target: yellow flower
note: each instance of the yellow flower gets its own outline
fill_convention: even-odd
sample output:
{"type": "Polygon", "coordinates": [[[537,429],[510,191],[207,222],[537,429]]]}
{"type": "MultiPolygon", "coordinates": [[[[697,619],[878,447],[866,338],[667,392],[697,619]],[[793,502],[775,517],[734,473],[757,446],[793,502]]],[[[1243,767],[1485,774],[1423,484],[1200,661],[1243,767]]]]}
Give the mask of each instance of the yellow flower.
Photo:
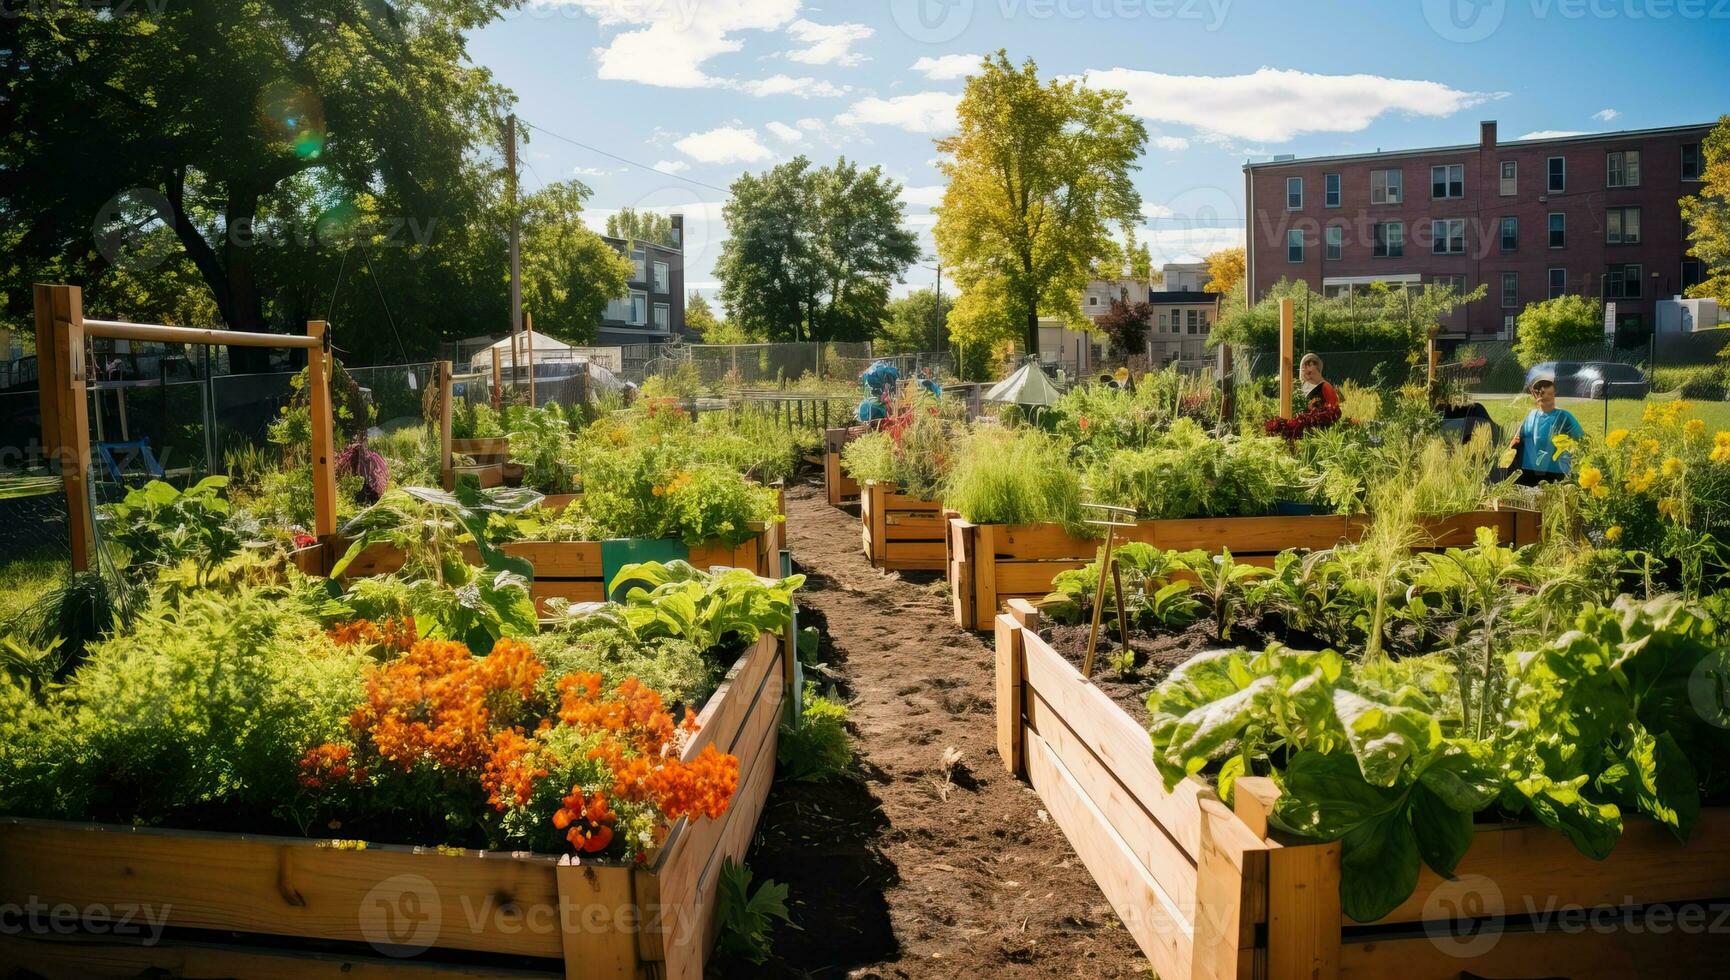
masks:
{"type": "Polygon", "coordinates": [[[1605,533],[1605,537],[1606,541],[1613,543],[1619,540],[1622,535],[1622,529],[1620,525],[1614,525],[1607,529],[1605,533]]]}
{"type": "Polygon", "coordinates": [[[1691,435],[1699,435],[1703,433],[1705,429],[1705,421],[1695,418],[1687,421],[1685,427],[1687,432],[1691,435]]]}
{"type": "Polygon", "coordinates": [[[1643,493],[1649,490],[1658,477],[1658,472],[1648,465],[1644,470],[1636,473],[1630,473],[1625,482],[1626,489],[1634,493],[1643,493]]]}
{"type": "Polygon", "coordinates": [[[1674,477],[1681,473],[1683,466],[1682,461],[1678,458],[1673,456],[1666,459],[1662,465],[1662,472],[1665,477],[1674,477]]]}
{"type": "Polygon", "coordinates": [[[1603,472],[1596,466],[1586,466],[1581,470],[1578,482],[1582,488],[1590,490],[1600,485],[1603,478],[1603,472]]]}
{"type": "Polygon", "coordinates": [[[1667,517],[1675,517],[1680,511],[1680,502],[1677,498],[1671,497],[1662,498],[1658,503],[1658,509],[1661,514],[1667,517]]]}
{"type": "Polygon", "coordinates": [[[1615,448],[1629,436],[1629,430],[1624,428],[1611,431],[1606,437],[1606,445],[1610,448],[1615,448]]]}
{"type": "Polygon", "coordinates": [[[1711,454],[1711,460],[1716,463],[1725,463],[1730,462],[1730,443],[1721,443],[1714,448],[1711,454]]]}
{"type": "Polygon", "coordinates": [[[1591,493],[1594,498],[1603,499],[1608,497],[1610,492],[1609,487],[1602,485],[1597,485],[1592,488],[1591,493]]]}

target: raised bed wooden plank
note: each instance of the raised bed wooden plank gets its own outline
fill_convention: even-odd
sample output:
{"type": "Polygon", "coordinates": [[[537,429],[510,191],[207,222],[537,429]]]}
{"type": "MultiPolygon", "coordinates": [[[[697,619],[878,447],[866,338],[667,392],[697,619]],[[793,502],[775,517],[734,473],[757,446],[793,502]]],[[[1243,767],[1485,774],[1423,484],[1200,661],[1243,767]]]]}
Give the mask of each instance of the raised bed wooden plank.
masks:
{"type": "Polygon", "coordinates": [[[1173,900],[1143,868],[1124,840],[1088,799],[1048,744],[1038,734],[1028,733],[1026,750],[1030,780],[1054,821],[1073,846],[1125,926],[1161,977],[1188,977],[1192,959],[1192,928],[1173,900]]]}
{"type": "Polygon", "coordinates": [[[707,744],[714,744],[723,751],[729,751],[751,710],[755,694],[761,689],[765,677],[777,666],[781,651],[778,637],[764,633],[750,652],[735,662],[720,686],[698,715],[697,722],[699,729],[684,751],[683,758],[692,760],[707,744]],[[744,697],[735,696],[735,692],[742,693],[744,697]]]}
{"type": "Polygon", "coordinates": [[[169,977],[184,980],[222,980],[241,976],[253,980],[480,980],[487,977],[503,980],[554,980],[564,973],[427,962],[417,958],[351,957],[210,943],[167,942],[149,945],[109,938],[82,936],[42,936],[0,932],[0,964],[50,978],[80,978],[84,980],[136,980],[143,977],[169,977]]]}
{"type": "MultiPolygon", "coordinates": [[[[1722,929],[1676,927],[1673,919],[1667,919],[1661,931],[1642,926],[1631,928],[1618,924],[1605,931],[1586,928],[1540,932],[1507,932],[1478,939],[1487,948],[1473,953],[1472,939],[1425,935],[1346,943],[1340,950],[1338,980],[1458,980],[1462,977],[1531,978],[1567,978],[1571,980],[1667,980],[1671,978],[1724,976],[1728,943],[1722,929]]],[[[1721,912],[1704,908],[1704,922],[1708,927],[1721,912]]]]}

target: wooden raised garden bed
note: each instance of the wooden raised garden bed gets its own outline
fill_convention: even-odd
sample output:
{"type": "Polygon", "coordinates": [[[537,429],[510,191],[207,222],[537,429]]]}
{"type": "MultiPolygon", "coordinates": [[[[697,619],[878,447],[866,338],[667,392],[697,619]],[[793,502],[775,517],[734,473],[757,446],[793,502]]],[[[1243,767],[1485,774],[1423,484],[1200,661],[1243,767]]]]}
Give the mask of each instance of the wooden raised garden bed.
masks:
{"type": "Polygon", "coordinates": [[[737,661],[699,717],[701,730],[684,751],[688,759],[712,743],[740,758],[740,784],[722,820],[676,823],[663,847],[641,866],[520,852],[451,851],[386,845],[350,849],[308,839],[13,819],[0,820],[0,908],[44,910],[35,929],[26,917],[0,931],[0,964],[51,977],[439,977],[700,978],[716,932],[716,885],[724,858],[743,859],[773,779],[778,728],[791,671],[786,637],[767,636],[737,661]],[[154,943],[147,925],[166,928],[154,943]]]}
{"type": "Polygon", "coordinates": [[[841,461],[841,452],[849,442],[868,431],[863,425],[849,428],[833,428],[824,430],[825,448],[823,461],[827,502],[832,506],[840,506],[846,501],[860,496],[861,488],[858,482],[844,473],[841,461]]]}
{"type": "Polygon", "coordinates": [[[1705,808],[1686,847],[1652,821],[1630,820],[1616,849],[1602,862],[1586,858],[1561,834],[1538,826],[1480,826],[1452,882],[1423,869],[1414,895],[1377,923],[1354,923],[1340,911],[1340,846],[1284,840],[1269,831],[1267,815],[1279,791],[1265,778],[1238,780],[1235,812],[1208,785],[1192,777],[1168,793],[1154,767],[1147,730],[1038,636],[1039,613],[1022,599],[995,618],[997,750],[1011,771],[1026,778],[1161,978],[1456,980],[1462,977],[1620,978],[1717,975],[1730,948],[1730,901],[1730,860],[1730,808],[1705,808]]]}
{"type": "Polygon", "coordinates": [[[863,548],[872,565],[882,569],[942,571],[945,566],[945,519],[940,503],[898,493],[896,485],[867,480],[861,487],[860,506],[863,548]]]}
{"type": "MultiPolygon", "coordinates": [[[[1048,593],[1055,575],[1095,561],[1103,540],[1073,536],[1057,525],[976,525],[956,517],[949,520],[946,541],[947,573],[956,623],[964,629],[988,629],[996,613],[1012,598],[1040,599],[1048,593]]],[[[1173,550],[1201,549],[1213,553],[1229,548],[1236,560],[1270,566],[1274,557],[1286,549],[1321,550],[1359,537],[1369,525],[1365,516],[1309,515],[1141,521],[1134,530],[1121,530],[1119,540],[1139,541],[1173,550]]],[[[1477,527],[1495,527],[1500,541],[1520,545],[1537,543],[1540,532],[1538,512],[1521,510],[1475,511],[1425,522],[1432,549],[1472,545],[1477,527]]]]}
{"type": "Polygon", "coordinates": [[[487,437],[489,438],[451,439],[451,452],[473,458],[474,465],[453,467],[454,476],[474,476],[483,488],[497,487],[521,478],[521,468],[508,463],[510,447],[509,437],[487,437]]]}

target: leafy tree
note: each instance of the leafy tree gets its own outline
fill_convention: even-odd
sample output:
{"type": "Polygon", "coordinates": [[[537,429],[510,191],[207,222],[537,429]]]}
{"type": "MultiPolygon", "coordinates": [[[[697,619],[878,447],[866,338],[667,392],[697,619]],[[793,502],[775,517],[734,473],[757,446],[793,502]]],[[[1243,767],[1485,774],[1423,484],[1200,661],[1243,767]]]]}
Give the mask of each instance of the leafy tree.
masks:
{"type": "Polygon", "coordinates": [[[1109,310],[1097,319],[1095,326],[1109,338],[1111,357],[1120,359],[1145,352],[1147,332],[1154,312],[1152,305],[1146,302],[1130,302],[1122,298],[1112,299],[1109,310]]]}
{"type": "Polygon", "coordinates": [[[717,317],[710,303],[697,290],[690,290],[686,303],[685,318],[686,326],[697,333],[705,344],[734,344],[751,343],[755,340],[731,322],[717,317]]]}
{"type": "Polygon", "coordinates": [[[1705,263],[1710,273],[1707,280],[1689,289],[1688,296],[1714,297],[1723,305],[1730,305],[1730,115],[1725,115],[1702,143],[1704,169],[1699,193],[1685,197],[1680,202],[1682,217],[1690,233],[1691,253],[1705,263]]]}
{"type": "Polygon", "coordinates": [[[584,343],[592,341],[608,301],[627,295],[629,281],[635,270],[632,262],[582,223],[581,212],[591,190],[577,180],[549,184],[523,199],[521,260],[524,305],[534,313],[536,330],[564,340],[584,343]]]}
{"type": "Polygon", "coordinates": [[[1526,367],[1562,356],[1568,349],[1602,342],[1604,335],[1602,310],[1595,301],[1576,294],[1566,294],[1556,298],[1527,305],[1517,317],[1517,339],[1513,350],[1520,363],[1526,367]]]}
{"type": "Polygon", "coordinates": [[[887,307],[878,345],[875,349],[884,354],[906,354],[943,351],[946,347],[944,312],[949,305],[946,298],[942,302],[934,289],[919,289],[890,302],[887,307]]]}
{"type": "Polygon", "coordinates": [[[0,224],[23,224],[4,292],[15,315],[30,302],[20,284],[54,274],[84,285],[98,283],[116,260],[92,235],[119,211],[150,215],[134,233],[165,229],[208,289],[221,320],[233,329],[290,329],[330,309],[332,282],[352,273],[370,278],[375,297],[395,295],[469,331],[468,310],[440,300],[474,278],[472,260],[487,254],[475,233],[489,226],[489,192],[497,176],[473,163],[478,145],[494,138],[509,95],[466,57],[466,35],[516,4],[516,0],[405,0],[389,5],[367,0],[253,0],[244,4],[192,0],[168,4],[25,4],[5,18],[11,33],[0,54],[7,94],[0,108],[0,224]],[[448,245],[433,240],[441,229],[452,236],[448,245]]]}
{"type": "Polygon", "coordinates": [[[1110,233],[1115,225],[1127,235],[1142,206],[1130,177],[1147,139],[1146,127],[1127,111],[1123,92],[1090,89],[1076,81],[1041,81],[1031,58],[1017,69],[1001,49],[968,79],[958,110],[959,133],[937,142],[945,158],[939,165],[949,181],[934,233],[945,266],[952,268],[963,293],[949,319],[952,334],[966,343],[988,345],[1019,334],[1029,351],[1038,349],[1038,324],[1041,313],[1084,325],[1078,299],[1095,259],[1113,256],[1118,249],[1110,233]]]}
{"type": "Polygon", "coordinates": [[[1204,287],[1204,291],[1219,294],[1229,294],[1244,279],[1246,272],[1246,255],[1244,247],[1240,246],[1220,250],[1210,254],[1204,259],[1210,279],[1204,287]]]}
{"type": "Polygon", "coordinates": [[[673,225],[669,216],[649,211],[640,211],[626,207],[606,219],[606,234],[611,237],[651,243],[673,248],[680,247],[674,239],[673,225]]]}
{"type": "Polygon", "coordinates": [[[715,267],[722,284],[721,299],[742,331],[774,340],[858,341],[867,340],[883,317],[892,282],[899,281],[919,254],[916,236],[902,226],[905,208],[900,199],[901,185],[883,175],[880,166],[865,170],[841,157],[834,166],[814,168],[802,155],[760,175],[744,174],[734,182],[723,212],[730,233],[715,267]]]}
{"type": "Polygon", "coordinates": [[[1306,282],[1281,280],[1258,302],[1246,309],[1244,298],[1247,283],[1237,282],[1209,339],[1210,344],[1233,343],[1261,350],[1277,350],[1279,337],[1279,300],[1290,297],[1296,307],[1298,343],[1308,350],[1415,350],[1422,347],[1450,313],[1462,304],[1484,298],[1487,289],[1483,286],[1462,295],[1449,286],[1426,284],[1420,291],[1374,284],[1349,296],[1329,298],[1310,289],[1306,282]]]}

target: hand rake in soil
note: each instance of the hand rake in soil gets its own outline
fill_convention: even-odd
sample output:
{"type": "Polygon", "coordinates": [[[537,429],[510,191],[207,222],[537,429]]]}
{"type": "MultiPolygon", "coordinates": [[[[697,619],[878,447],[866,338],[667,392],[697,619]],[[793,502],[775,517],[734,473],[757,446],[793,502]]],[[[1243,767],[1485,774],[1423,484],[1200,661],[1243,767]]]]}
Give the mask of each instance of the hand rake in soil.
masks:
{"type": "Polygon", "coordinates": [[[1135,509],[1095,503],[1082,503],[1083,508],[1097,513],[1098,517],[1085,520],[1085,524],[1106,529],[1107,533],[1100,563],[1100,572],[1093,609],[1088,643],[1082,669],[1083,676],[1090,679],[1094,666],[1099,630],[1101,625],[1107,575],[1113,584],[1121,643],[1126,651],[1130,647],[1120,570],[1115,561],[1114,550],[1116,529],[1135,528],[1135,509]]]}

